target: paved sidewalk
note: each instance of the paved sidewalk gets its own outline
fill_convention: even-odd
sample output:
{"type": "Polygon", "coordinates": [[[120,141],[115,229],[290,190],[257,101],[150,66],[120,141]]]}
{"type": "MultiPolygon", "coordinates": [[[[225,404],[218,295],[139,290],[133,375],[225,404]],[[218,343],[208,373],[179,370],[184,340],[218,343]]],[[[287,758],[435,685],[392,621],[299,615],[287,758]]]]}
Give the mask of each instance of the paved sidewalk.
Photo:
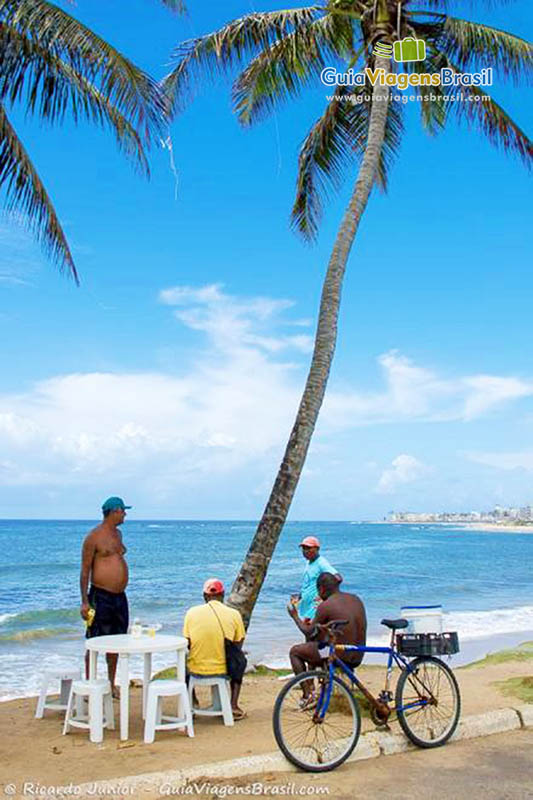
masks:
{"type": "MultiPolygon", "coordinates": [[[[204,800],[218,796],[235,797],[241,796],[272,797],[280,796],[330,798],[334,800],[421,800],[533,800],[533,730],[529,729],[451,743],[433,750],[418,750],[383,758],[346,764],[332,772],[315,775],[307,773],[271,773],[216,781],[208,778],[200,779],[189,785],[193,787],[189,796],[204,800]],[[255,791],[244,794],[244,787],[253,786],[255,791]]],[[[163,794],[153,793],[138,795],[147,800],[172,795],[163,784],[163,794]]]]}

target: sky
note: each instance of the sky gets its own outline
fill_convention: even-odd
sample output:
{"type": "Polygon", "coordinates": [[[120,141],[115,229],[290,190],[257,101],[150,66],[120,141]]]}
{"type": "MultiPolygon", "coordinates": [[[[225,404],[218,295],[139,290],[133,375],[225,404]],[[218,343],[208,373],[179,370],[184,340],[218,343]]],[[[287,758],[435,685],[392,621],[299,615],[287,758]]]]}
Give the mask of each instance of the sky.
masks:
{"type": "MultiPolygon", "coordinates": [[[[309,246],[289,225],[299,146],[332,91],[317,85],[255,127],[242,129],[231,111],[231,78],[216,78],[198,92],[169,130],[173,149],[155,147],[150,154],[152,178],[144,181],[116,148],[112,134],[83,124],[50,128],[12,108],[11,118],[49,191],[69,239],[82,281],[79,288],[47,261],[19,218],[0,215],[0,516],[6,518],[97,518],[103,498],[117,494],[133,505],[135,518],[258,519],[263,511],[290,431],[309,365],[322,282],[332,244],[358,168],[348,168],[342,189],[327,205],[317,243],[309,246]]],[[[435,138],[422,131],[416,108],[407,108],[404,139],[385,194],[374,189],[350,257],[343,292],[337,350],[326,397],[289,519],[380,519],[390,511],[461,511],[533,503],[532,224],[531,179],[518,159],[494,148],[478,133],[454,122],[435,138]]],[[[79,0],[69,11],[158,79],[168,72],[174,46],[253,10],[285,7],[292,4],[226,0],[215,5],[190,2],[187,18],[173,15],[154,0],[130,0],[127,15],[120,0],[79,0]]],[[[518,0],[498,8],[485,4],[455,4],[459,14],[532,38],[533,8],[518,0]]],[[[516,86],[497,77],[491,93],[531,136],[531,87],[516,86]]]]}

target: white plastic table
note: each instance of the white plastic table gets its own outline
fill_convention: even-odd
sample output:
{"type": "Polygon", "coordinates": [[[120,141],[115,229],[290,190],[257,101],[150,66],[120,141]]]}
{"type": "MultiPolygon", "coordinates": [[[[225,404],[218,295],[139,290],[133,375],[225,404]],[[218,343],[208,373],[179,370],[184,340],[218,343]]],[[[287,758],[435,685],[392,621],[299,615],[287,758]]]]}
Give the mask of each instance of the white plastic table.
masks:
{"type": "Polygon", "coordinates": [[[86,640],[86,649],[90,652],[89,671],[89,678],[94,680],[97,676],[97,659],[99,653],[115,653],[119,655],[117,670],[120,680],[120,740],[128,740],[129,706],[129,655],[144,655],[144,661],[142,708],[143,718],[145,717],[148,688],[152,672],[152,657],[153,653],[176,652],[177,679],[185,682],[185,661],[187,645],[187,639],[180,636],[162,635],[134,637],[130,634],[120,634],[94,637],[86,640]]]}

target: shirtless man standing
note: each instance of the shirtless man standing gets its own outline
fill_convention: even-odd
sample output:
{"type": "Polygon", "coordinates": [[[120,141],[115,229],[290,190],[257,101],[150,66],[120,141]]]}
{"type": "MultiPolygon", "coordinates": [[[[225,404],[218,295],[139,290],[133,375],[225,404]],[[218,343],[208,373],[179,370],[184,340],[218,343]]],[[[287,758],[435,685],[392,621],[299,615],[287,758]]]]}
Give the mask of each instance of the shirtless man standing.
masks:
{"type": "MultiPolygon", "coordinates": [[[[95,610],[94,618],[87,630],[87,638],[97,636],[127,633],[129,619],[128,604],[125,591],[128,581],[128,568],[124,556],[126,551],[119,528],[126,516],[126,510],[132,506],[126,506],[120,497],[109,497],[102,506],[103,521],[88,534],[83,543],[80,579],[81,603],[80,613],[83,619],[87,620],[90,607],[95,610]],[[89,577],[91,585],[89,590],[89,577]]],[[[115,679],[118,655],[109,653],[107,657],[108,673],[114,697],[118,696],[115,684],[115,679]]],[[[86,657],[86,668],[87,676],[89,662],[87,652],[86,657]]]]}

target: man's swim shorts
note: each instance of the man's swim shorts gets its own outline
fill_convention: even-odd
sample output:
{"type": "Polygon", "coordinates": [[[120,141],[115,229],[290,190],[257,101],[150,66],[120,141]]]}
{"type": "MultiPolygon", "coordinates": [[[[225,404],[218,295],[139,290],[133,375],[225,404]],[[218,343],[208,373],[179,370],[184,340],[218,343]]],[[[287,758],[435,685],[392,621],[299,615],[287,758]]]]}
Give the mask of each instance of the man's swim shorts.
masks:
{"type": "Polygon", "coordinates": [[[89,605],[95,609],[95,615],[91,626],[87,629],[86,636],[88,638],[105,635],[111,635],[128,633],[129,615],[128,603],[125,592],[114,593],[91,585],[88,596],[89,605]]]}

